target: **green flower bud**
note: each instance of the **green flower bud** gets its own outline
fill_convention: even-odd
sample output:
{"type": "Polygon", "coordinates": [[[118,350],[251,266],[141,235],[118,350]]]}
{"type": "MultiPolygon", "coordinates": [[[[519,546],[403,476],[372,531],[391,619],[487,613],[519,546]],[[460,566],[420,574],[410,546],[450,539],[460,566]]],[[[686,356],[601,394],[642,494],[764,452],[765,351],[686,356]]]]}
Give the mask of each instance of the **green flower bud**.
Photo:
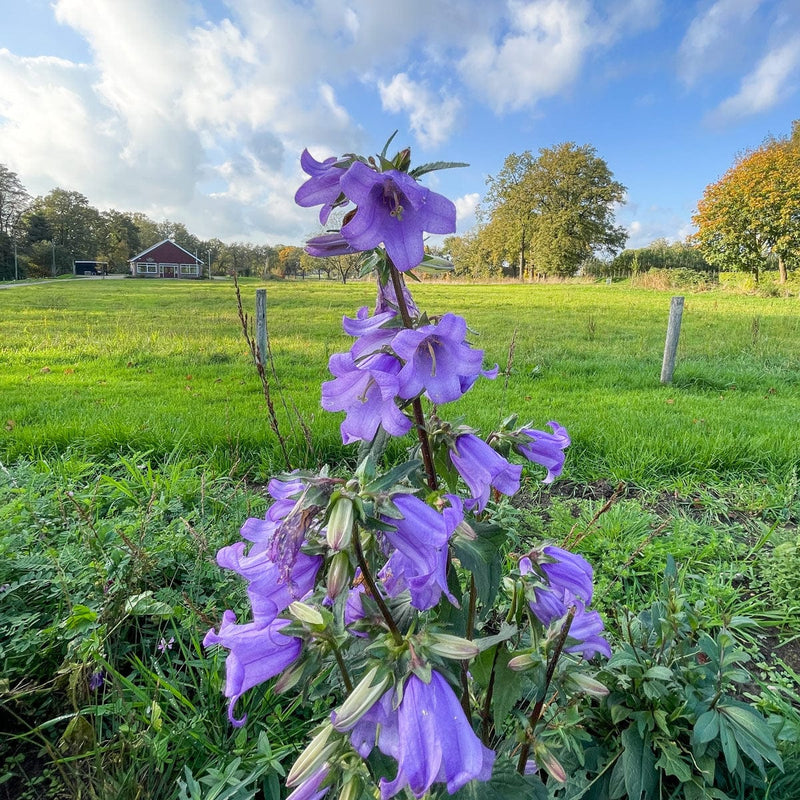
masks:
{"type": "Polygon", "coordinates": [[[345,549],[350,543],[353,530],[354,511],[352,500],[345,498],[339,498],[335,503],[330,514],[327,525],[327,542],[331,549],[337,551],[345,549]]]}
{"type": "Polygon", "coordinates": [[[327,594],[334,601],[350,583],[352,576],[352,571],[349,557],[346,552],[341,551],[336,553],[331,560],[327,576],[327,594]]]}
{"type": "Polygon", "coordinates": [[[301,661],[295,663],[283,672],[277,680],[274,686],[276,693],[283,694],[291,689],[298,683],[304,672],[305,664],[301,661]]]}
{"type": "Polygon", "coordinates": [[[368,671],[337,711],[333,715],[335,729],[342,732],[351,730],[363,715],[366,714],[391,685],[392,677],[390,673],[384,671],[384,667],[380,665],[374,667],[368,671]]]}
{"type": "Polygon", "coordinates": [[[480,651],[477,645],[473,642],[464,638],[447,634],[431,634],[427,649],[431,652],[444,658],[463,660],[468,660],[477,656],[480,651]]]}
{"type": "Polygon", "coordinates": [[[537,763],[545,769],[550,775],[554,779],[560,783],[565,783],[567,778],[566,772],[563,766],[555,756],[550,751],[540,750],[535,755],[537,763]]]}
{"type": "Polygon", "coordinates": [[[323,616],[313,607],[299,601],[294,601],[288,607],[289,613],[301,622],[312,625],[324,626],[325,622],[323,616]]]}
{"type": "Polygon", "coordinates": [[[533,667],[539,663],[539,659],[534,659],[533,654],[529,653],[525,653],[514,657],[508,662],[507,667],[514,671],[524,671],[533,667]]]}
{"type": "Polygon", "coordinates": [[[291,787],[301,783],[322,766],[339,747],[340,741],[338,737],[333,741],[329,741],[333,728],[330,723],[326,723],[322,729],[311,741],[295,762],[286,778],[286,786],[291,787]]]}
{"type": "Polygon", "coordinates": [[[609,689],[603,684],[595,679],[580,673],[575,673],[570,675],[571,678],[578,688],[590,696],[596,698],[601,698],[609,695],[609,689]]]}
{"type": "Polygon", "coordinates": [[[343,785],[338,800],[358,800],[361,796],[363,789],[362,780],[357,776],[353,774],[343,785]]]}

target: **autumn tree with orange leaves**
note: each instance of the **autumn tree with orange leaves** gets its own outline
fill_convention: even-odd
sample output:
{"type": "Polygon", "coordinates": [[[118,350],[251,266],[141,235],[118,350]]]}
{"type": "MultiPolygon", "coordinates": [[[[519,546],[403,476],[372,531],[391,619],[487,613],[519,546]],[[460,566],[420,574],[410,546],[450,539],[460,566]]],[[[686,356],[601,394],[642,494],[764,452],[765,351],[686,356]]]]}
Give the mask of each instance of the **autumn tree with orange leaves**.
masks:
{"type": "Polygon", "coordinates": [[[719,181],[708,186],[693,218],[698,229],[694,239],[707,261],[724,269],[753,271],[757,281],[761,270],[769,258],[776,259],[781,283],[786,282],[788,266],[800,263],[800,120],[795,120],[790,137],[768,140],[760,147],[741,156],[719,181]]]}

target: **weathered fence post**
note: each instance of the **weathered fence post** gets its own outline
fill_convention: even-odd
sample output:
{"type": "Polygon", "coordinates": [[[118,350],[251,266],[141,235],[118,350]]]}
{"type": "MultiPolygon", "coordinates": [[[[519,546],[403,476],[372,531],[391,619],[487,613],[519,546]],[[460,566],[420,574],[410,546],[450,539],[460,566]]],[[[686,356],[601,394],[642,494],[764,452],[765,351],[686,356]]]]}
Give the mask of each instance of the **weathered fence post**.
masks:
{"type": "Polygon", "coordinates": [[[256,333],[256,357],[262,367],[266,370],[267,364],[267,336],[266,313],[266,289],[256,289],[256,315],[255,319],[256,333]]]}
{"type": "Polygon", "coordinates": [[[684,301],[684,296],[672,296],[671,301],[667,332],[660,380],[662,384],[667,384],[671,383],[674,369],[678,342],[680,331],[684,301]]]}

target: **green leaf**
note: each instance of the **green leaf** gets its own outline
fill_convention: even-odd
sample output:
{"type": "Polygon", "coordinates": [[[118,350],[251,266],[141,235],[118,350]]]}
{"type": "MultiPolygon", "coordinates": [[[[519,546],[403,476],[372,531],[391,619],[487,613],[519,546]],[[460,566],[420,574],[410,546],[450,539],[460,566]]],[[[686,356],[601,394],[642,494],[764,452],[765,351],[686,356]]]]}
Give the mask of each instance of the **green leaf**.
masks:
{"type": "Polygon", "coordinates": [[[363,488],[370,493],[375,493],[386,491],[401,482],[420,467],[422,463],[420,459],[414,459],[395,466],[382,476],[378,476],[363,488]]]}
{"type": "Polygon", "coordinates": [[[643,677],[646,679],[651,679],[667,681],[672,679],[673,675],[672,670],[666,667],[656,665],[646,670],[643,677]]]}
{"type": "Polygon", "coordinates": [[[660,744],[660,754],[655,766],[662,769],[668,775],[674,776],[682,783],[686,783],[692,779],[692,770],[690,766],[684,758],[677,746],[672,742],[667,741],[660,744]]]}
{"type": "Polygon", "coordinates": [[[739,757],[738,748],[734,736],[725,719],[719,716],[719,730],[720,740],[727,768],[730,773],[734,773],[739,762],[739,757]]]}
{"type": "Polygon", "coordinates": [[[464,536],[454,535],[451,540],[454,552],[464,568],[470,571],[474,576],[479,599],[487,608],[491,605],[499,587],[502,574],[502,556],[500,548],[506,537],[505,531],[495,526],[477,523],[473,528],[476,534],[476,539],[468,539],[464,536]]]}
{"type": "Polygon", "coordinates": [[[719,735],[719,715],[717,711],[712,709],[703,713],[698,719],[694,726],[693,739],[697,744],[704,744],[711,741],[719,735]]]}
{"type": "Polygon", "coordinates": [[[126,613],[137,616],[150,615],[154,616],[167,617],[171,616],[175,613],[173,607],[166,603],[155,599],[150,591],[148,591],[129,597],[126,601],[124,608],[126,613]]]}
{"type": "Polygon", "coordinates": [[[515,703],[524,694],[527,689],[526,681],[521,679],[519,674],[509,669],[507,665],[513,655],[504,647],[500,649],[494,648],[482,652],[470,663],[470,670],[477,683],[486,690],[489,685],[494,664],[494,676],[492,700],[492,710],[495,726],[500,726],[515,703]]]}
{"type": "Polygon", "coordinates": [[[487,782],[472,781],[466,785],[453,796],[454,800],[547,800],[548,794],[546,787],[538,776],[534,775],[521,776],[516,771],[515,764],[508,759],[498,758],[495,763],[491,779],[487,782]]]}
{"type": "Polygon", "coordinates": [[[641,736],[635,726],[629,726],[621,735],[622,742],[624,749],[622,757],[624,773],[625,788],[631,800],[640,800],[643,794],[647,798],[651,797],[657,783],[657,773],[655,767],[656,758],[647,740],[641,736]]]}
{"type": "Polygon", "coordinates": [[[466,167],[470,164],[463,162],[452,162],[438,161],[436,162],[430,162],[419,166],[409,171],[409,175],[415,178],[419,177],[430,172],[445,169],[466,167]]]}

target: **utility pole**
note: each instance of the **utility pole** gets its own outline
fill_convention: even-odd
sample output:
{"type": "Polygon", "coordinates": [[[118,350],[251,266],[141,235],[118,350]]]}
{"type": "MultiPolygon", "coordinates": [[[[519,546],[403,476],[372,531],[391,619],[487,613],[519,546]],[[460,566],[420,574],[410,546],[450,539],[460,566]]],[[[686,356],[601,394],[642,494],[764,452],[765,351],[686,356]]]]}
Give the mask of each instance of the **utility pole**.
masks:
{"type": "Polygon", "coordinates": [[[14,256],[15,276],[15,280],[19,281],[18,267],[17,246],[15,242],[14,247],[14,256]]]}

